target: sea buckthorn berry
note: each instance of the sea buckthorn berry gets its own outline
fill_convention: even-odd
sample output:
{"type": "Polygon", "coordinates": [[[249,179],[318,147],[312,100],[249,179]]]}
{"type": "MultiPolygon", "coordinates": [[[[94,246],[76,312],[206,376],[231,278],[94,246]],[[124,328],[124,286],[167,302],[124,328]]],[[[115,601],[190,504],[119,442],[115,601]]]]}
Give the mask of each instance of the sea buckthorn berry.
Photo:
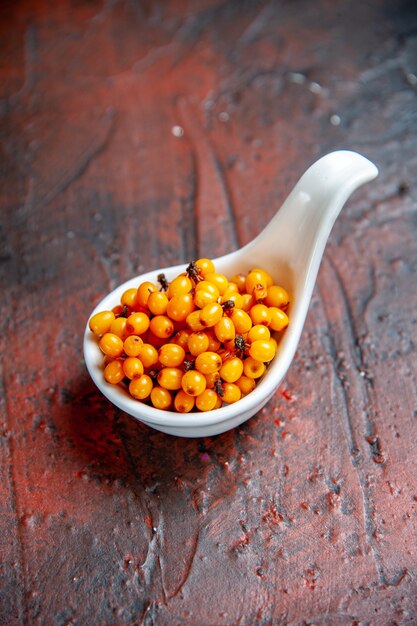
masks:
{"type": "Polygon", "coordinates": [[[164,315],[157,315],[151,319],[150,324],[150,329],[153,334],[157,337],[163,339],[170,338],[174,331],[173,321],[168,317],[164,315]]]}
{"type": "Polygon", "coordinates": [[[209,273],[214,273],[215,271],[215,267],[213,263],[210,259],[205,258],[201,258],[196,261],[195,264],[199,270],[202,276],[204,277],[209,273]]]}
{"type": "Polygon", "coordinates": [[[182,388],[188,395],[193,396],[198,396],[205,390],[206,386],[206,381],[205,377],[201,372],[194,370],[190,370],[183,375],[182,380],[182,388]]]}
{"type": "Polygon", "coordinates": [[[251,294],[244,293],[243,295],[242,293],[242,298],[241,309],[247,312],[249,311],[251,307],[255,304],[255,302],[251,294]]]}
{"type": "Polygon", "coordinates": [[[191,293],[179,295],[177,296],[173,296],[168,303],[167,310],[167,315],[173,320],[178,322],[186,320],[187,316],[195,310],[195,306],[193,297],[191,293]]]}
{"type": "Polygon", "coordinates": [[[242,301],[242,297],[239,293],[232,290],[228,288],[221,298],[221,304],[223,304],[233,302],[234,306],[235,307],[228,307],[231,308],[241,308],[242,301]]]}
{"type": "Polygon", "coordinates": [[[188,342],[189,338],[192,333],[193,332],[189,329],[185,328],[180,330],[176,333],[172,339],[172,342],[175,343],[180,346],[185,350],[189,349],[188,348],[188,342]]]}
{"type": "Polygon", "coordinates": [[[279,308],[288,304],[289,300],[288,294],[286,290],[280,286],[276,285],[272,285],[267,288],[267,294],[265,300],[265,304],[270,307],[277,307],[279,308]]]}
{"type": "Polygon", "coordinates": [[[164,367],[159,373],[157,379],[159,385],[164,388],[170,390],[176,390],[181,389],[181,383],[184,372],[180,369],[176,367],[164,367]]]}
{"type": "Polygon", "coordinates": [[[159,350],[159,359],[160,363],[166,367],[174,368],[179,366],[183,363],[185,356],[185,352],[184,348],[177,344],[173,343],[167,343],[162,346],[159,350]]]}
{"type": "Polygon", "coordinates": [[[213,302],[217,302],[219,296],[216,297],[214,294],[207,290],[203,290],[199,289],[201,290],[196,291],[194,297],[194,302],[197,307],[201,309],[208,304],[213,302]]]}
{"type": "Polygon", "coordinates": [[[144,343],[139,354],[139,358],[144,366],[144,367],[148,368],[152,367],[158,363],[158,352],[154,346],[148,343],[144,343]]]}
{"type": "Polygon", "coordinates": [[[157,286],[149,281],[145,281],[138,286],[136,297],[136,305],[139,305],[143,307],[147,307],[148,300],[151,293],[158,291],[157,286]]]}
{"type": "Polygon", "coordinates": [[[89,328],[95,335],[100,336],[110,331],[111,324],[115,320],[115,316],[114,312],[110,311],[103,311],[93,315],[89,321],[89,328]]]}
{"type": "Polygon", "coordinates": [[[137,357],[140,353],[144,344],[143,340],[139,336],[135,335],[131,335],[125,339],[124,344],[124,351],[127,356],[137,357]]]}
{"type": "Polygon", "coordinates": [[[214,326],[220,320],[223,315],[223,310],[221,305],[217,303],[212,303],[205,306],[200,312],[199,317],[201,324],[205,327],[210,327],[214,326]]]}
{"type": "Polygon", "coordinates": [[[236,333],[234,324],[232,320],[228,316],[224,316],[216,323],[214,327],[214,331],[215,335],[219,341],[223,343],[234,339],[236,333]]]}
{"type": "Polygon", "coordinates": [[[211,330],[205,331],[209,341],[207,349],[207,351],[216,352],[219,350],[221,344],[220,342],[211,330]]]}
{"type": "Polygon", "coordinates": [[[163,410],[167,410],[171,406],[172,402],[172,398],[171,394],[168,390],[164,388],[159,386],[154,386],[151,391],[150,398],[152,403],[155,408],[163,410]]]}
{"type": "Polygon", "coordinates": [[[147,305],[150,312],[154,315],[162,315],[166,313],[169,300],[165,293],[157,291],[150,294],[147,305]]]}
{"type": "Polygon", "coordinates": [[[195,287],[195,293],[199,292],[200,291],[204,291],[209,293],[213,295],[216,302],[219,297],[220,297],[220,293],[216,285],[206,280],[197,283],[195,287]]]}
{"type": "Polygon", "coordinates": [[[241,398],[242,394],[241,389],[234,383],[223,383],[222,386],[223,394],[222,399],[226,404],[231,404],[237,401],[241,398]]]}
{"type": "Polygon", "coordinates": [[[267,362],[271,361],[275,354],[275,347],[273,343],[267,340],[261,340],[263,339],[254,341],[251,345],[250,344],[249,353],[251,357],[258,361],[267,362]]]}
{"type": "Polygon", "coordinates": [[[123,352],[123,343],[122,339],[118,336],[112,333],[105,333],[101,338],[99,342],[99,346],[103,353],[108,356],[112,358],[117,358],[121,356],[123,352]]]}
{"type": "Polygon", "coordinates": [[[232,357],[225,360],[220,369],[220,376],[225,382],[232,383],[236,382],[241,376],[243,372],[244,365],[241,359],[237,357],[232,357]]]}
{"type": "Polygon", "coordinates": [[[193,356],[197,356],[202,353],[208,350],[209,343],[209,339],[206,333],[202,331],[191,334],[188,341],[188,350],[193,356]]]}
{"type": "Polygon", "coordinates": [[[129,392],[134,398],[139,400],[143,400],[147,399],[150,395],[153,387],[153,383],[151,378],[148,375],[144,374],[142,376],[132,379],[129,384],[129,392]]]}
{"type": "Polygon", "coordinates": [[[227,289],[225,293],[226,293],[229,291],[236,293],[239,293],[239,289],[237,285],[233,282],[229,282],[227,289]]]}
{"type": "Polygon", "coordinates": [[[272,315],[269,309],[266,305],[262,304],[255,304],[250,310],[249,312],[253,325],[257,325],[260,324],[268,326],[271,324],[272,315]]]}
{"type": "Polygon", "coordinates": [[[205,280],[206,280],[214,284],[218,288],[220,295],[224,294],[228,286],[229,282],[226,276],[220,273],[212,272],[214,273],[209,273],[205,276],[205,280]]]}
{"type": "Polygon", "coordinates": [[[236,284],[240,293],[242,294],[245,292],[246,286],[246,275],[242,273],[237,273],[239,274],[236,274],[231,278],[230,283],[236,284]]]}
{"type": "Polygon", "coordinates": [[[174,279],[169,285],[168,292],[168,298],[170,299],[174,297],[181,296],[190,293],[193,287],[193,284],[189,277],[185,274],[181,274],[174,279]]]}
{"type": "Polygon", "coordinates": [[[204,330],[205,326],[201,323],[200,318],[200,310],[196,310],[189,314],[186,319],[186,323],[189,328],[194,332],[198,332],[204,330]]]}
{"type": "Polygon", "coordinates": [[[200,411],[209,411],[214,409],[216,405],[217,401],[217,394],[214,390],[210,389],[205,389],[202,393],[197,396],[195,400],[196,406],[200,411]]]}
{"type": "Polygon", "coordinates": [[[261,272],[257,270],[251,270],[246,277],[246,293],[253,294],[254,289],[257,287],[263,287],[267,290],[267,281],[265,275],[261,272]]]}
{"type": "Polygon", "coordinates": [[[121,304],[124,306],[130,307],[131,308],[135,306],[137,292],[137,288],[130,288],[123,293],[121,297],[121,304]]]}
{"type": "Polygon", "coordinates": [[[123,363],[123,369],[124,373],[127,378],[132,379],[142,375],[144,372],[144,367],[141,361],[136,357],[127,357],[123,363]]]}
{"type": "Polygon", "coordinates": [[[194,407],[195,403],[195,399],[193,396],[189,395],[181,388],[176,395],[174,401],[174,405],[177,412],[183,413],[187,413],[191,411],[194,407]]]}
{"type": "Polygon", "coordinates": [[[241,335],[248,332],[252,326],[252,321],[251,316],[247,312],[242,309],[237,308],[232,310],[230,314],[230,318],[235,326],[236,333],[241,335]]]}
{"type": "MultiPolygon", "coordinates": [[[[167,340],[167,338],[157,336],[149,330],[143,337],[144,337],[144,342],[150,344],[156,348],[157,350],[164,345],[167,340]]],[[[175,327],[174,330],[175,332],[175,327]]]]}
{"type": "Polygon", "coordinates": [[[244,366],[243,370],[245,375],[246,376],[253,379],[256,379],[262,376],[265,371],[266,367],[264,363],[260,361],[254,359],[250,355],[244,362],[244,366]]]}
{"type": "Polygon", "coordinates": [[[238,386],[241,391],[242,395],[246,395],[251,392],[255,388],[256,384],[255,380],[245,375],[243,375],[234,383],[238,386]]]}
{"type": "Polygon", "coordinates": [[[217,395],[217,399],[216,404],[214,408],[215,409],[221,408],[223,403],[221,398],[220,395],[217,395]]]}
{"type": "Polygon", "coordinates": [[[124,340],[127,336],[128,332],[127,331],[127,319],[123,317],[116,317],[118,318],[114,319],[110,327],[110,332],[117,335],[118,336],[124,340]]]}
{"type": "Polygon", "coordinates": [[[259,325],[259,324],[254,326],[249,330],[247,338],[249,342],[253,342],[257,340],[270,340],[270,331],[268,327],[264,325],[259,325]]]}
{"type": "Polygon", "coordinates": [[[200,354],[196,357],[195,364],[196,369],[203,374],[208,374],[216,372],[221,368],[222,364],[222,360],[219,354],[212,352],[207,351],[200,354]]]}
{"type": "Polygon", "coordinates": [[[107,382],[113,384],[117,384],[121,382],[125,376],[122,363],[120,360],[111,360],[106,366],[104,370],[104,377],[107,382]]]}
{"type": "Polygon", "coordinates": [[[263,285],[256,285],[252,292],[252,295],[255,301],[263,301],[265,298],[267,294],[267,288],[263,285]]]}
{"type": "Polygon", "coordinates": [[[149,317],[146,313],[142,312],[133,312],[127,319],[127,323],[126,327],[127,331],[131,334],[140,335],[147,331],[149,327],[150,323],[149,317]]]}
{"type": "Polygon", "coordinates": [[[289,322],[288,316],[285,312],[280,309],[276,307],[270,307],[269,310],[271,315],[271,319],[270,328],[275,331],[280,331],[287,327],[289,322]]]}

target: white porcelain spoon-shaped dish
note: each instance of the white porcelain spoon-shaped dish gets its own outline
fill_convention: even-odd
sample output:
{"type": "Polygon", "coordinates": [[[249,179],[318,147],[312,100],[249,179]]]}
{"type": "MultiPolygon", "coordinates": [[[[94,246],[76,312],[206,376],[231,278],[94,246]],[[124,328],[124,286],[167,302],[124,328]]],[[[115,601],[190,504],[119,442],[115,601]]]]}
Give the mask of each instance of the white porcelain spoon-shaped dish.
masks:
{"type": "MultiPolygon", "coordinates": [[[[301,178],[280,209],[267,226],[256,238],[241,249],[214,260],[216,270],[230,277],[236,273],[249,271],[252,267],[262,267],[270,273],[277,284],[281,285],[290,293],[289,325],[279,342],[277,353],[264,375],[252,392],[237,402],[212,411],[183,414],[160,410],[133,399],[122,386],[108,384],[103,378],[103,357],[96,338],[89,329],[87,323],[84,340],[84,353],[86,365],[93,380],[102,393],[116,406],[154,429],[177,436],[198,437],[215,435],[226,431],[242,423],[261,409],[272,396],[285,375],[293,359],[302,331],[325,246],[334,223],[347,199],[355,189],[376,177],[378,173],[377,167],[364,157],[352,151],[336,151],[325,156],[312,165],[301,178]]],[[[136,287],[143,281],[156,282],[157,275],[163,272],[169,281],[185,270],[186,265],[157,269],[127,281],[105,297],[91,313],[110,309],[119,304],[122,293],[129,288],[136,287]]]]}

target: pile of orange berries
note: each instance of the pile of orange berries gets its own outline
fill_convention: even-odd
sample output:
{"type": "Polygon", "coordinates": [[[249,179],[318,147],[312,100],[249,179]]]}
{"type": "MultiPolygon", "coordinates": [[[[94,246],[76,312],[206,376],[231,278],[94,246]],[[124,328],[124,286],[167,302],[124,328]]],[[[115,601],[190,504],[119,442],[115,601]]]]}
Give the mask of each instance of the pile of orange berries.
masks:
{"type": "Polygon", "coordinates": [[[163,274],[158,276],[159,286],[147,281],[122,293],[120,305],[93,315],[89,322],[90,329],[99,339],[99,346],[104,354],[104,378],[110,384],[125,384],[132,398],[149,403],[158,409],[170,409],[184,414],[193,410],[208,411],[235,402],[252,391],[276,352],[277,340],[270,333],[282,331],[288,324],[286,310],[289,300],[288,294],[281,286],[274,284],[272,277],[264,269],[253,269],[246,274],[238,274],[229,279],[216,271],[212,260],[203,258],[189,264],[187,270],[169,283],[163,274]]]}

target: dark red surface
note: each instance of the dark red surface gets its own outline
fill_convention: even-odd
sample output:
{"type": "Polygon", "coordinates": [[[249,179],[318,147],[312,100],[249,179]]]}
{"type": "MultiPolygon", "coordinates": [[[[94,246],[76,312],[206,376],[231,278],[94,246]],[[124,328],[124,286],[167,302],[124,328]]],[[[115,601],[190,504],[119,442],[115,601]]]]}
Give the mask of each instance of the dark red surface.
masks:
{"type": "Polygon", "coordinates": [[[417,623],[416,347],[417,337],[416,243],[417,109],[417,13],[413,2],[372,1],[190,2],[2,2],[0,23],[1,203],[0,259],[2,272],[0,349],[2,354],[0,448],[0,624],[91,625],[412,624],[417,623]],[[178,439],[152,431],[112,407],[91,384],[82,361],[81,346],[84,325],[93,306],[111,288],[142,271],[204,255],[218,256],[250,240],[269,220],[305,168],[319,156],[335,148],[354,148],[379,165],[381,177],[355,194],[338,219],[325,254],[299,350],[284,384],[267,407],[242,427],[218,437],[199,440],[178,439]]]}

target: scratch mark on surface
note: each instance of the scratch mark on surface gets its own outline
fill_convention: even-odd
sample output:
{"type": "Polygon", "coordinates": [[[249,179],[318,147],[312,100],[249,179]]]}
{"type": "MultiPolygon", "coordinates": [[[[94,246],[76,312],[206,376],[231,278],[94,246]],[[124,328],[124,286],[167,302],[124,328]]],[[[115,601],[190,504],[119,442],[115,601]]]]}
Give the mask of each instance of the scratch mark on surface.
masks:
{"type": "Polygon", "coordinates": [[[189,578],[192,569],[196,554],[199,542],[199,533],[198,530],[193,540],[192,545],[191,553],[189,557],[187,565],[182,579],[175,591],[168,596],[169,599],[171,599],[179,594],[189,578]]]}

